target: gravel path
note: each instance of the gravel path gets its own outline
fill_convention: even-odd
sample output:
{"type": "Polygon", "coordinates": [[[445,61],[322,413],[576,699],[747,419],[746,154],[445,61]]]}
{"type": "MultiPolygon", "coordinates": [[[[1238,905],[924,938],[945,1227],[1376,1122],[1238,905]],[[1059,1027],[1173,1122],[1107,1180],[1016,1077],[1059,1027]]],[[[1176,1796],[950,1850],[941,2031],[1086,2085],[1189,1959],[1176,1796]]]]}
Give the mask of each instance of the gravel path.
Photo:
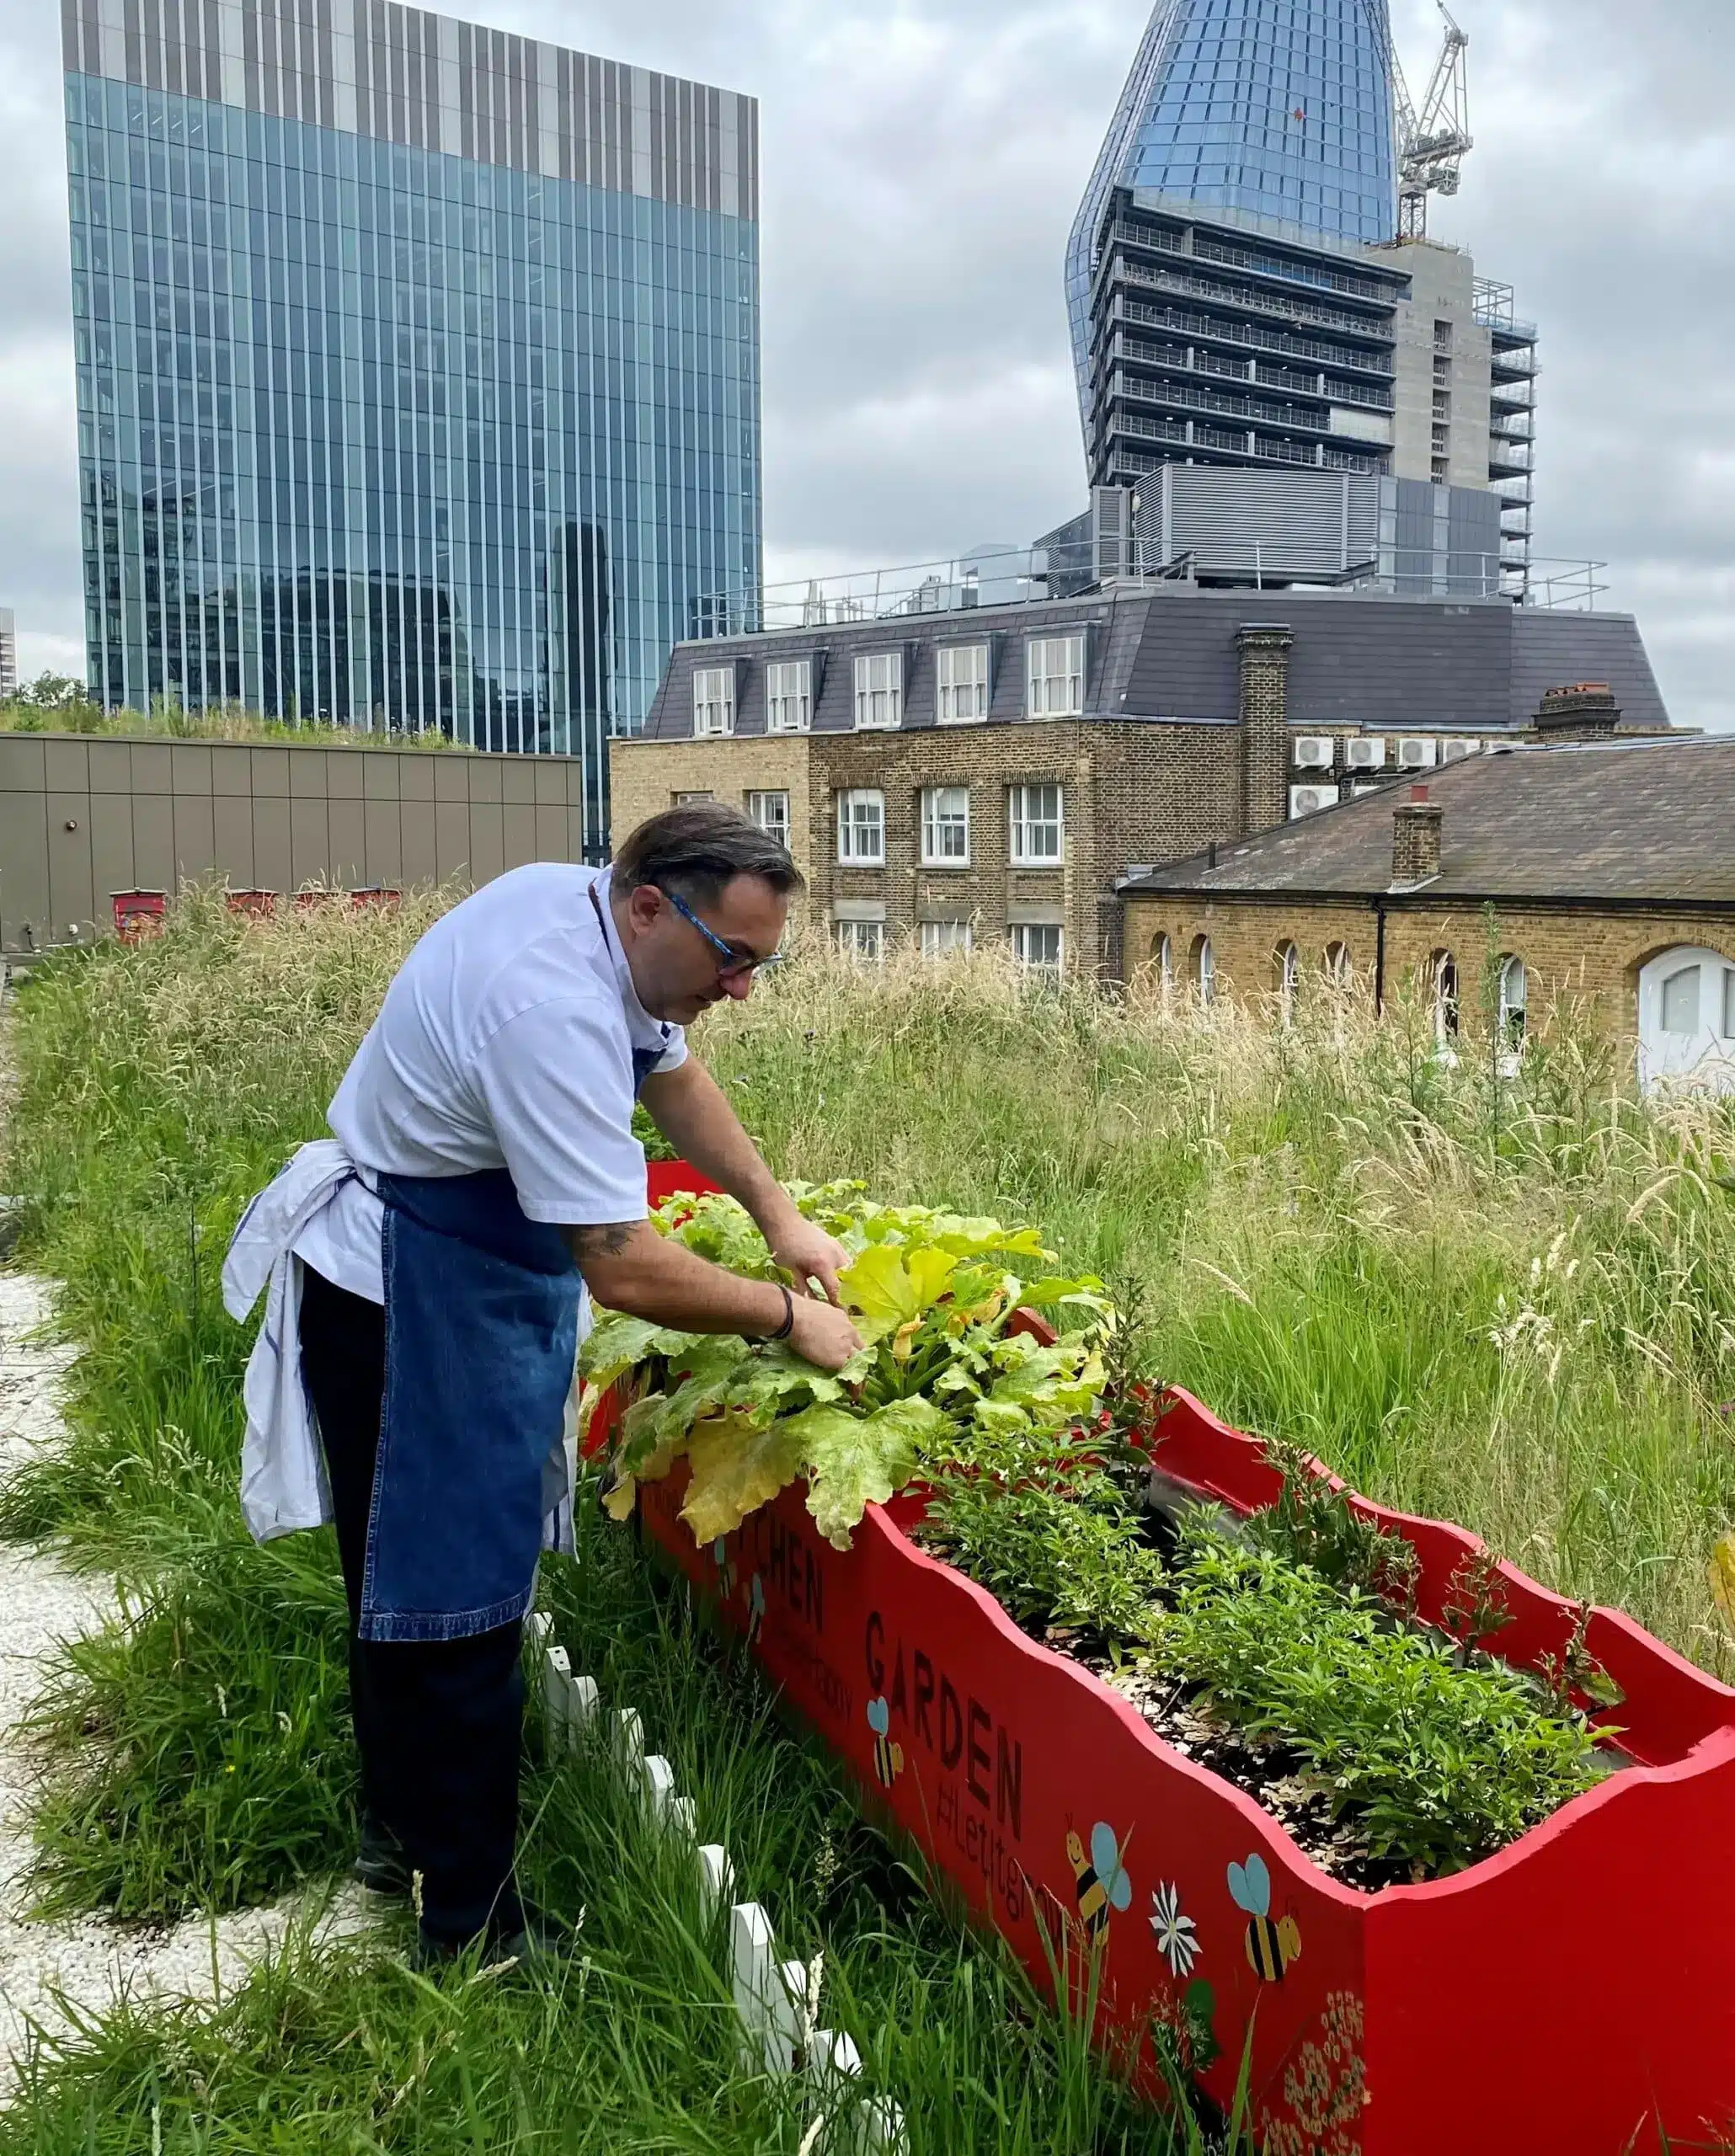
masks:
{"type": "MultiPolygon", "coordinates": [[[[101,1583],[73,1575],[51,1556],[0,1548],[0,2073],[8,2073],[31,2020],[50,2028],[65,2025],[56,1992],[82,2009],[99,2008],[119,1989],[206,1999],[234,1986],[264,1947],[280,1939],[293,1913],[293,1903],[210,1919],[190,1919],[167,1933],[141,1931],[93,1919],[50,1924],[28,1919],[29,1806],[34,1762],[16,1726],[40,1684],[41,1660],[57,1641],[87,1629],[107,1613],[109,1598],[101,1583]]],[[[51,1284],[28,1275],[0,1271],[0,1475],[7,1474],[34,1450],[60,1439],[59,1381],[72,1350],[30,1339],[51,1314],[51,1284]]],[[[360,1891],[346,1888],[335,1899],[328,1922],[349,1931],[368,1922],[360,1891]]]]}
{"type": "MultiPolygon", "coordinates": [[[[29,1801],[35,1762],[17,1726],[41,1681],[41,1662],[56,1642],[89,1629],[111,1606],[105,1583],[77,1576],[49,1555],[0,1544],[0,2101],[32,2021],[51,2031],[66,2025],[56,1992],[80,2009],[100,2009],[118,1990],[207,1999],[233,1987],[263,1948],[281,1938],[294,1913],[295,1903],[184,1922],[169,1931],[145,1931],[92,1919],[51,1924],[29,1919],[29,1801]]],[[[31,1337],[51,1315],[52,1283],[0,1267],[0,1478],[36,1450],[61,1442],[60,1381],[73,1352],[31,1337]]],[[[348,1933],[367,1924],[366,1897],[347,1884],[334,1898],[326,1924],[348,1933]]],[[[4,1070],[0,1066],[0,1106],[3,1106],[4,1070]]]]}

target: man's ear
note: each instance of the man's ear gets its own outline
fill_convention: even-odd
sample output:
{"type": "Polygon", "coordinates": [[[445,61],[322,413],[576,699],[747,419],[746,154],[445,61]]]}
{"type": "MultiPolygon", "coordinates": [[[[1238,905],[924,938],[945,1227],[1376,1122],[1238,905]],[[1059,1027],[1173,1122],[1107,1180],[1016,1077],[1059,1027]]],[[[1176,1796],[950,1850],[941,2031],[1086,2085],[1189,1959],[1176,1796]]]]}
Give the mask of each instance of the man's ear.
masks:
{"type": "Polygon", "coordinates": [[[651,884],[639,884],[634,888],[628,899],[627,910],[629,921],[636,932],[643,934],[653,926],[661,910],[662,895],[658,888],[651,884]]]}

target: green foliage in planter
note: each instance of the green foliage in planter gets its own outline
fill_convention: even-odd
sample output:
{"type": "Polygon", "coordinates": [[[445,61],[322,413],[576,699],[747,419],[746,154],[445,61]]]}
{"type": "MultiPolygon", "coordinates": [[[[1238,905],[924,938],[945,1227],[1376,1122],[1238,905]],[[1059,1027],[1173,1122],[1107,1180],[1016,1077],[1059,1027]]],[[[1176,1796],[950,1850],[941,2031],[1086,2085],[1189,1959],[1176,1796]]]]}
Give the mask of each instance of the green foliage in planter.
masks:
{"type": "Polygon", "coordinates": [[[1450,1641],[1395,1620],[1388,1606],[1355,1587],[1340,1588],[1272,1549],[1247,1548],[1208,1529],[1184,1529],[1170,1607],[1159,1613],[1151,1633],[1151,1658],[1165,1672],[1202,1686],[1224,1713],[1249,1734],[1280,1738],[1327,1788],[1337,1814],[1352,1813],[1375,1854],[1407,1860],[1426,1876],[1460,1870],[1501,1848],[1600,1778],[1594,1736],[1580,1717],[1545,1713],[1527,1678],[1481,1657],[1465,1668],[1450,1641]]]}
{"type": "Polygon", "coordinates": [[[970,1471],[950,1476],[940,1484],[917,1539],[991,1592],[1017,1622],[1033,1629],[1063,1626],[1118,1641],[1143,1638],[1164,1572],[1156,1552],[1148,1546],[1117,1482],[1101,1464],[1081,1457],[1076,1444],[1060,1439],[1033,1447],[978,1446],[970,1471]]]}
{"type": "MultiPolygon", "coordinates": [[[[918,1476],[962,1457],[970,1441],[1042,1442],[1094,1410],[1103,1378],[1093,1340],[1107,1310],[1097,1280],[1056,1278],[1038,1231],[919,1207],[889,1208],[869,1200],[857,1182],[791,1187],[798,1203],[851,1253],[841,1285],[866,1346],[840,1373],[823,1373],[780,1344],[679,1332],[627,1316],[603,1312],[579,1358],[587,1383],[585,1425],[607,1387],[629,1376],[637,1390],[616,1436],[611,1510],[627,1513],[638,1481],[659,1481],[685,1455],[692,1471],[681,1515],[700,1543],[722,1537],[799,1476],[809,1481],[808,1506],[822,1534],[843,1549],[869,1502],[884,1501],[918,1476]],[[1007,1329],[1021,1305],[1045,1311],[1062,1337],[1051,1347],[1007,1329]]],[[[757,1227],[734,1198],[678,1195],[657,1210],[655,1225],[704,1257],[750,1277],[778,1277],[757,1227]]]]}
{"type": "Polygon", "coordinates": [[[1407,1614],[1413,1614],[1421,1561],[1412,1545],[1353,1511],[1343,1491],[1316,1472],[1304,1449],[1279,1439],[1265,1440],[1266,1455],[1284,1477],[1277,1502],[1246,1522],[1246,1532],[1259,1545],[1307,1567],[1333,1584],[1375,1595],[1407,1614]]]}

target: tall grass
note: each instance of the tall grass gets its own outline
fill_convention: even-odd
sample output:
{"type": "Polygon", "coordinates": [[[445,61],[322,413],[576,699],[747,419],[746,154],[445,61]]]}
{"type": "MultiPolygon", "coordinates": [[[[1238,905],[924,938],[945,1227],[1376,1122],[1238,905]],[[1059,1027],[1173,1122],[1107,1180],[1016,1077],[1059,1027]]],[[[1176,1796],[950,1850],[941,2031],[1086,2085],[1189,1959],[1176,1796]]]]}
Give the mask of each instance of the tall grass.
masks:
{"type": "MultiPolygon", "coordinates": [[[[216,1275],[235,1212],[291,1144],[319,1130],[324,1106],[405,945],[432,913],[309,915],[244,926],[207,894],[184,903],[159,940],[54,960],[23,991],[14,1032],[19,1087],[6,1177],[25,1198],[24,1255],[66,1282],[61,1317],[79,1346],[67,1444],[7,1487],[1,1524],[122,1579],[123,1617],[65,1656],[36,1714],[51,1770],[36,1821],[44,1906],[157,1919],[256,1901],[344,1864],[353,1844],[353,1765],[342,1686],[343,1603],[328,1534],[254,1547],[242,1531],[234,1493],[246,1333],[222,1313],[216,1275]]],[[[533,1894],[581,1926],[582,1956],[551,1993],[472,1972],[434,1987],[376,1948],[315,1946],[302,1935],[215,2014],[122,2007],[36,2048],[0,2129],[0,2151],[388,2148],[420,2151],[664,2148],[741,2156],[798,2146],[809,2122],[734,2062],[725,1944],[698,1916],[692,1873],[651,1832],[605,1761],[530,1779],[524,1863],[533,1894]]],[[[727,1842],[742,1892],[767,1902],[785,1954],[826,1956],[825,2018],[862,2043],[870,2080],[910,2111],[913,2151],[1125,2151],[1167,2146],[1166,2132],[1092,2054],[1083,2031],[1044,2011],[999,1945],[962,1935],[859,1819],[824,1762],[785,1734],[751,1666],[725,1657],[649,1579],[628,1535],[581,1508],[581,1561],[550,1565],[544,1583],[561,1637],[614,1701],[632,1701],[696,1804],[701,1835],[727,1842]]]]}
{"type": "MultiPolygon", "coordinates": [[[[1713,1670],[1732,1666],[1704,1582],[1708,1548],[1735,1517],[1735,1213],[1722,1182],[1735,1150],[1730,1107],[1704,1099],[1642,1107],[1570,1010],[1551,1015],[1511,1080],[1473,1051],[1442,1064],[1419,1009],[1374,1027],[1321,997],[1286,1028],[1267,1015],[1030,986],[991,958],[868,969],[815,949],[707,1024],[700,1044],[781,1172],[859,1177],[885,1194],[1040,1220],[1071,1262],[1142,1286],[1153,1374],[1187,1384],[1231,1419],[1303,1439],[1372,1495],[1460,1519],[1563,1590],[1620,1604],[1713,1670]]],[[[344,1858],[352,1796],[339,1682],[342,1609],[324,1538],[252,1548],[233,1497],[245,1334],[221,1312],[216,1274],[235,1214],[294,1142],[320,1133],[325,1105],[401,954],[438,903],[243,923],[195,893],[152,943],[56,957],[21,994],[14,1040],[20,1086],[3,1182],[24,1198],[24,1255],[66,1283],[61,1318],[80,1349],[68,1444],[4,1492],[0,1524],[124,1578],[133,1614],[65,1662],[40,1713],[54,1768],[38,1822],[51,1903],[159,1916],[255,1898],[344,1858]]],[[[286,2147],[748,2148],[793,2142],[795,2124],[728,2071],[719,1950],[591,1768],[538,1786],[527,1860],[539,1889],[585,1923],[590,1961],[562,2009],[492,1980],[432,1993],[376,1957],[295,1947],[213,2020],[122,2014],[93,2026],[70,2057],[45,2052],[0,2148],[286,2147]]],[[[583,1564],[552,1573],[562,1636],[645,1721],[796,1951],[827,1943],[839,2017],[917,2114],[916,2150],[1144,2148],[1150,2133],[1071,2031],[1030,2009],[998,1952],[961,1940],[867,1835],[817,1762],[775,1730],[756,1681],[718,1657],[647,1584],[626,1540],[595,1528],[583,1564]]]]}
{"type": "Polygon", "coordinates": [[[909,957],[876,969],[811,958],[712,1022],[704,1051],[781,1171],[812,1178],[859,1174],[885,1192],[1040,1220],[1075,1262],[1141,1283],[1151,1316],[1154,1374],[1188,1385],[1231,1421],[1302,1440],[1373,1497],[1462,1521],[1561,1591],[1620,1605],[1713,1671],[1735,1671],[1705,1579],[1709,1549],[1735,1515],[1735,1203],[1721,1184],[1735,1155],[1732,1104],[1699,1096],[1645,1107],[1617,1084],[1606,1045],[1565,1006],[1540,1022],[1516,1077],[1500,1076],[1469,1043],[1455,1066],[1435,1056],[1428,1014],[1403,1002],[1380,1025],[1322,993],[1286,1027],[1272,1011],[1196,1006],[1140,990],[1117,1003],[1082,985],[1033,995],[996,958],[927,963],[909,957]]]}
{"type": "MultiPolygon", "coordinates": [[[[558,1772],[529,1778],[525,1866],[531,1892],[579,1927],[579,1954],[545,1990],[471,1966],[435,1983],[408,1974],[387,1944],[315,1946],[302,1929],[217,2012],[122,2007],[35,2050],[12,2110],[0,2111],[0,2156],[134,2156],[134,2152],[389,2150],[439,2156],[640,2149],[793,2156],[808,2125],[782,2090],[737,2065],[723,1926],[701,1911],[692,1857],[656,1832],[600,1745],[558,1772]]],[[[753,1668],[695,1629],[682,1603],[654,1589],[629,1537],[588,1508],[580,1518],[581,1561],[555,1567],[551,1598],[558,1635],[615,1700],[631,1700],[697,1806],[699,1833],[730,1848],[741,1893],[764,1900],[786,1956],[824,1956],[823,2015],[862,2045],[869,2089],[894,2095],[910,2114],[912,2156],[968,2150],[1022,2156],[1081,2148],[1112,2156],[1168,2150],[1169,2135],[1089,2054],[1081,2031],[1048,2015],[1003,1954],[952,1929],[917,1880],[866,1831],[818,1759],[783,1734],[753,1668]]],[[[259,1840],[280,1830],[240,1819],[230,1831],[259,1840]]]]}
{"type": "Polygon", "coordinates": [[[277,720],[236,701],[189,708],[170,696],[154,696],[147,709],[104,706],[91,699],[71,679],[49,675],[0,704],[0,732],[45,733],[336,747],[356,746],[439,750],[468,747],[435,728],[424,734],[381,723],[372,730],[317,720],[277,720]]]}

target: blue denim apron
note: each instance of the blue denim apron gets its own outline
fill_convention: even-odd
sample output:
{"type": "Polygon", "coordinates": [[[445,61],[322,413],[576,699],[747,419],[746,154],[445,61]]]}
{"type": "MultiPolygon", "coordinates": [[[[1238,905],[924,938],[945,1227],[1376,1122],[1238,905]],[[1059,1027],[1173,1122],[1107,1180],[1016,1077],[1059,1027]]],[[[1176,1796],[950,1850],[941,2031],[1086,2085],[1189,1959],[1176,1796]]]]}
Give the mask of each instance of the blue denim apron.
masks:
{"type": "Polygon", "coordinates": [[[381,1641],[430,1641],[471,1636],[520,1620],[530,1605],[543,1534],[543,1465],[559,1441],[574,1366],[581,1279],[561,1230],[528,1219],[504,1168],[442,1179],[380,1174],[386,1328],[385,1389],[361,1599],[360,1637],[381,1641]]]}

